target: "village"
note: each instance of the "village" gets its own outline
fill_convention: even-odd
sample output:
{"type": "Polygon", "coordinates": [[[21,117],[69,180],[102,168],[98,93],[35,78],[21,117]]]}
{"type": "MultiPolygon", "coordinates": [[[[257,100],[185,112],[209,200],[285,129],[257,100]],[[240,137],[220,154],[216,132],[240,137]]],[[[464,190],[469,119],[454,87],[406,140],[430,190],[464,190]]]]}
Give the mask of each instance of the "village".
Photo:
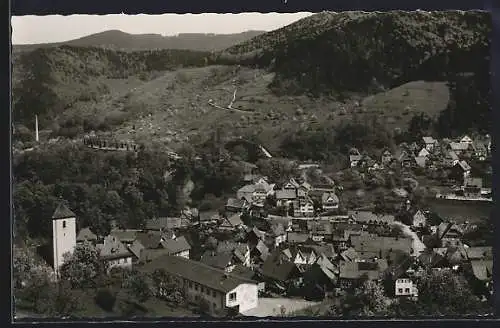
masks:
{"type": "MultiPolygon", "coordinates": [[[[114,226],[108,236],[98,236],[86,226],[77,231],[77,216],[62,201],[52,216],[53,246],[53,267],[56,277],[66,258],[79,245],[90,245],[97,249],[109,272],[118,269],[133,269],[148,274],[161,270],[175,279],[186,299],[193,304],[203,303],[205,311],[214,316],[223,312],[247,316],[269,316],[294,312],[284,306],[283,299],[305,300],[304,305],[337,297],[365,280],[390,283],[390,296],[394,299],[407,298],[416,300],[420,294],[415,281],[426,270],[449,271],[465,276],[472,286],[481,286],[479,298],[488,299],[492,293],[492,246],[470,246],[461,238],[465,233],[474,229],[477,222],[474,218],[460,222],[451,217],[445,217],[414,204],[406,188],[394,188],[399,203],[397,213],[361,208],[351,208],[341,203],[343,187],[331,179],[319,185],[307,181],[308,172],[321,170],[321,165],[313,163],[298,164],[299,175],[279,182],[260,175],[255,165],[249,163],[243,184],[220,211],[203,212],[195,208],[186,208],[180,216],[152,218],[141,230],[114,226]]],[[[489,161],[491,154],[489,136],[475,139],[465,136],[455,140],[438,140],[427,136],[412,144],[401,144],[397,153],[386,150],[376,159],[353,149],[348,153],[349,170],[364,174],[392,169],[433,171],[446,168],[450,174],[445,178],[448,192],[438,193],[434,196],[446,200],[480,201],[491,202],[491,189],[483,184],[485,172],[477,169],[489,161]]]]}

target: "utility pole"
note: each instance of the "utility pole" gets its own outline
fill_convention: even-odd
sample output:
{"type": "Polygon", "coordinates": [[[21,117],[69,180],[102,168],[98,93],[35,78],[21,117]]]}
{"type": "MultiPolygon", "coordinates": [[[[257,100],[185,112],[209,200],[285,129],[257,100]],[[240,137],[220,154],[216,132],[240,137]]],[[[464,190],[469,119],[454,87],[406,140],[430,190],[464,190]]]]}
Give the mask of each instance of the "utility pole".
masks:
{"type": "Polygon", "coordinates": [[[38,122],[38,118],[36,114],[35,116],[35,139],[38,144],[39,140],[39,133],[38,122]]]}

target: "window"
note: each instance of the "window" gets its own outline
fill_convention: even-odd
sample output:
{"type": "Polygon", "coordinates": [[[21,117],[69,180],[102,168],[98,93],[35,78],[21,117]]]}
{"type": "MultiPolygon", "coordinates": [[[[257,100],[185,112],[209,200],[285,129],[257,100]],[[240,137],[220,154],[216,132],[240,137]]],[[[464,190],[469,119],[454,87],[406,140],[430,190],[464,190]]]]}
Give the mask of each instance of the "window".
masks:
{"type": "Polygon", "coordinates": [[[189,288],[193,288],[193,284],[190,280],[189,284],[189,288]]]}
{"type": "Polygon", "coordinates": [[[63,228],[66,228],[66,222],[65,219],[62,223],[63,228]]]}
{"type": "Polygon", "coordinates": [[[198,285],[199,284],[195,283],[195,290],[198,291],[198,285]]]}
{"type": "Polygon", "coordinates": [[[405,288],[405,293],[410,293],[410,289],[409,288],[405,288]]]}
{"type": "Polygon", "coordinates": [[[204,293],[205,289],[202,285],[201,288],[201,293],[204,293]]]}
{"type": "Polygon", "coordinates": [[[398,291],[398,293],[402,294],[403,293],[403,289],[401,288],[399,288],[398,291]]]}
{"type": "Polygon", "coordinates": [[[217,307],[216,303],[214,301],[213,305],[213,309],[216,309],[217,307]]]}
{"type": "Polygon", "coordinates": [[[212,296],[215,297],[216,297],[216,292],[214,289],[212,292],[212,296]]]}
{"type": "Polygon", "coordinates": [[[210,294],[210,289],[207,288],[206,291],[206,293],[209,297],[211,293],[210,294]]]}
{"type": "Polygon", "coordinates": [[[234,293],[230,293],[229,296],[229,301],[236,301],[236,292],[232,292],[234,293]]]}

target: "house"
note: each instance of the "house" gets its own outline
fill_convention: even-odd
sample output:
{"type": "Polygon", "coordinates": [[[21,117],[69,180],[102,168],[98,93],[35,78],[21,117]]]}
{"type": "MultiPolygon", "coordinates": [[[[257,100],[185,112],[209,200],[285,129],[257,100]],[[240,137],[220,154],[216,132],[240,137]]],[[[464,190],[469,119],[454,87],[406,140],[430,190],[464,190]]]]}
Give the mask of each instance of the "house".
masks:
{"type": "Polygon", "coordinates": [[[483,283],[487,286],[492,283],[493,275],[493,260],[491,259],[489,260],[474,260],[470,261],[469,270],[465,270],[472,273],[473,277],[478,281],[483,283]]]}
{"type": "Polygon", "coordinates": [[[248,279],[256,281],[258,284],[258,291],[261,292],[265,291],[265,283],[262,278],[261,274],[241,264],[237,264],[232,271],[231,274],[248,279]]]}
{"type": "Polygon", "coordinates": [[[474,157],[479,160],[482,161],[486,160],[486,159],[488,156],[488,147],[486,143],[482,141],[475,141],[473,145],[474,153],[474,157]]]}
{"type": "Polygon", "coordinates": [[[321,202],[323,211],[328,211],[337,210],[339,207],[339,199],[337,195],[333,192],[328,192],[330,193],[323,193],[321,198],[321,202]]]}
{"type": "Polygon", "coordinates": [[[464,182],[463,191],[465,197],[477,198],[481,197],[481,193],[483,184],[483,182],[481,178],[477,178],[467,177],[464,182]]]}
{"type": "Polygon", "coordinates": [[[76,239],[76,242],[79,243],[90,242],[90,243],[95,245],[97,241],[98,238],[96,234],[95,234],[90,230],[91,229],[87,227],[82,229],[78,232],[76,239]]]}
{"type": "Polygon", "coordinates": [[[222,222],[219,227],[220,230],[235,230],[245,225],[241,219],[241,213],[235,213],[231,215],[222,219],[222,222]]]}
{"type": "Polygon", "coordinates": [[[112,229],[110,233],[111,236],[115,237],[121,242],[127,245],[129,245],[133,243],[136,239],[137,234],[140,230],[133,230],[129,229],[125,230],[117,229],[112,229]]]}
{"type": "Polygon", "coordinates": [[[412,227],[418,228],[426,226],[427,218],[425,214],[422,210],[417,210],[415,214],[413,214],[412,219],[412,227]]]}
{"type": "Polygon", "coordinates": [[[381,156],[381,161],[382,165],[389,165],[391,164],[393,160],[393,156],[391,152],[388,150],[384,150],[381,156]]]}
{"type": "Polygon", "coordinates": [[[150,231],[148,232],[138,232],[136,235],[136,241],[139,241],[141,245],[142,245],[147,249],[157,249],[161,247],[162,235],[162,233],[158,231],[150,231]]]}
{"type": "Polygon", "coordinates": [[[467,178],[469,177],[471,168],[469,164],[465,161],[461,160],[454,166],[453,167],[450,176],[451,178],[456,180],[460,182],[460,183],[464,183],[467,178]]]}
{"type": "Polygon", "coordinates": [[[308,233],[288,232],[287,233],[287,239],[288,243],[293,244],[298,244],[307,242],[310,238],[309,234],[308,233]]]}
{"type": "Polygon", "coordinates": [[[167,251],[169,255],[182,257],[188,259],[189,260],[191,247],[184,236],[182,236],[175,239],[168,239],[161,242],[161,246],[167,251]]]}
{"type": "Polygon", "coordinates": [[[358,254],[354,248],[350,247],[341,252],[340,255],[341,260],[348,262],[354,262],[360,258],[358,254]]]}
{"type": "Polygon", "coordinates": [[[429,150],[426,148],[422,148],[418,153],[417,157],[422,157],[427,158],[430,154],[429,150]]]}
{"type": "Polygon", "coordinates": [[[284,292],[291,286],[297,286],[300,282],[301,275],[296,265],[292,262],[284,260],[280,255],[275,253],[268,257],[261,267],[262,275],[266,282],[266,286],[272,290],[280,292],[284,292]]]}
{"type": "Polygon", "coordinates": [[[414,157],[416,166],[421,168],[425,168],[427,163],[428,159],[426,156],[422,156],[418,155],[420,156],[414,157]]]}
{"type": "Polygon", "coordinates": [[[462,144],[472,145],[473,143],[473,141],[469,136],[465,135],[460,139],[459,143],[460,142],[462,144]]]}
{"type": "Polygon", "coordinates": [[[275,194],[277,205],[278,206],[284,206],[289,203],[297,199],[297,193],[296,189],[288,189],[282,188],[284,189],[276,190],[275,194]]]}
{"type": "Polygon", "coordinates": [[[132,244],[128,246],[128,249],[134,256],[133,260],[138,261],[139,261],[144,258],[143,256],[143,252],[147,249],[137,240],[135,240],[132,244]]]}
{"type": "Polygon", "coordinates": [[[419,264],[427,268],[446,268],[450,266],[446,256],[447,248],[431,248],[433,249],[428,249],[420,254],[418,257],[419,264]]]}
{"type": "Polygon", "coordinates": [[[207,250],[201,257],[200,262],[205,264],[225,271],[226,272],[232,272],[236,264],[235,257],[233,252],[218,252],[207,250]]]}
{"type": "Polygon", "coordinates": [[[310,266],[303,274],[303,294],[306,300],[321,300],[325,297],[326,293],[333,291],[337,282],[338,268],[333,265],[328,259],[324,258],[322,261],[318,261],[310,266]]]}
{"type": "Polygon", "coordinates": [[[450,151],[445,152],[443,159],[443,164],[447,167],[453,167],[459,162],[459,158],[455,151],[450,150],[450,151]]]}
{"type": "Polygon", "coordinates": [[[432,137],[428,136],[422,138],[423,144],[425,149],[429,151],[432,151],[434,148],[438,143],[439,142],[432,137]]]}
{"type": "Polygon", "coordinates": [[[455,142],[450,142],[449,145],[449,149],[454,152],[460,157],[469,157],[473,154],[473,149],[472,144],[467,143],[455,142]]]}
{"type": "Polygon", "coordinates": [[[296,191],[300,186],[300,184],[293,178],[292,178],[282,186],[283,191],[284,190],[292,190],[296,191]]]}
{"type": "Polygon", "coordinates": [[[331,241],[333,233],[332,225],[329,221],[319,220],[307,220],[307,230],[308,230],[312,240],[317,242],[324,241],[331,241]]]}
{"type": "Polygon", "coordinates": [[[245,200],[232,198],[228,198],[227,202],[225,207],[226,211],[234,213],[239,213],[241,212],[248,207],[249,203],[245,200]]]}
{"type": "Polygon", "coordinates": [[[308,197],[309,193],[312,189],[312,186],[308,183],[304,181],[304,182],[301,183],[297,190],[297,197],[300,199],[305,199],[308,197]]]}
{"type": "Polygon", "coordinates": [[[304,199],[306,200],[298,201],[298,209],[297,209],[294,204],[294,216],[302,216],[307,217],[314,216],[314,204],[312,200],[310,199],[304,199]]]}
{"type": "Polygon", "coordinates": [[[418,295],[418,289],[416,284],[412,279],[405,275],[402,276],[395,280],[395,296],[398,297],[417,297],[418,295]]]}
{"type": "Polygon", "coordinates": [[[266,232],[259,230],[257,227],[247,228],[246,239],[247,243],[253,247],[257,245],[259,242],[265,240],[266,236],[266,232]]]}
{"type": "Polygon", "coordinates": [[[413,247],[412,239],[410,238],[385,237],[370,235],[371,236],[362,235],[358,236],[351,236],[350,241],[352,246],[362,259],[368,259],[381,258],[386,259],[390,257],[393,252],[401,252],[409,255],[413,254],[413,247]]]}
{"type": "Polygon", "coordinates": [[[340,261],[339,266],[339,282],[341,287],[346,288],[350,287],[364,278],[370,280],[380,281],[382,279],[383,273],[387,270],[388,266],[386,259],[376,259],[378,260],[363,262],[350,262],[340,261]]]}
{"type": "Polygon", "coordinates": [[[274,243],[275,247],[277,247],[283,243],[286,242],[287,238],[287,233],[283,224],[279,223],[277,224],[273,224],[271,227],[270,235],[274,238],[274,243]]]}
{"type": "Polygon", "coordinates": [[[161,269],[174,278],[178,286],[182,288],[189,302],[197,304],[201,299],[208,303],[210,313],[215,314],[222,310],[232,309],[241,314],[258,306],[258,285],[255,281],[231,274],[219,269],[206,265],[202,263],[177,256],[166,255],[156,259],[155,261],[145,264],[140,270],[146,273],[151,273],[157,270],[161,269]]]}
{"type": "Polygon", "coordinates": [[[410,153],[405,150],[403,150],[397,158],[398,162],[400,162],[402,167],[409,167],[411,166],[413,161],[414,161],[413,157],[410,153]]]}
{"type": "Polygon", "coordinates": [[[116,267],[125,268],[131,268],[133,255],[123,243],[116,237],[112,235],[108,235],[104,240],[102,244],[97,244],[96,246],[99,252],[101,259],[107,263],[109,270],[116,267]]]}

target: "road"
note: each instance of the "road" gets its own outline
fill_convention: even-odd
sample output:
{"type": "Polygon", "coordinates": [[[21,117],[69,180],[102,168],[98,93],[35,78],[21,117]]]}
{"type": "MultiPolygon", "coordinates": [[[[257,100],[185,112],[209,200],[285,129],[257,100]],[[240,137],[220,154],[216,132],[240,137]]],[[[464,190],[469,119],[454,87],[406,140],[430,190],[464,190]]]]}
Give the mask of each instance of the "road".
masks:
{"type": "Polygon", "coordinates": [[[394,224],[400,227],[405,235],[412,238],[413,242],[412,245],[414,252],[414,254],[418,257],[426,248],[425,244],[423,243],[415,232],[410,229],[410,227],[400,222],[396,221],[395,220],[394,224]]]}

